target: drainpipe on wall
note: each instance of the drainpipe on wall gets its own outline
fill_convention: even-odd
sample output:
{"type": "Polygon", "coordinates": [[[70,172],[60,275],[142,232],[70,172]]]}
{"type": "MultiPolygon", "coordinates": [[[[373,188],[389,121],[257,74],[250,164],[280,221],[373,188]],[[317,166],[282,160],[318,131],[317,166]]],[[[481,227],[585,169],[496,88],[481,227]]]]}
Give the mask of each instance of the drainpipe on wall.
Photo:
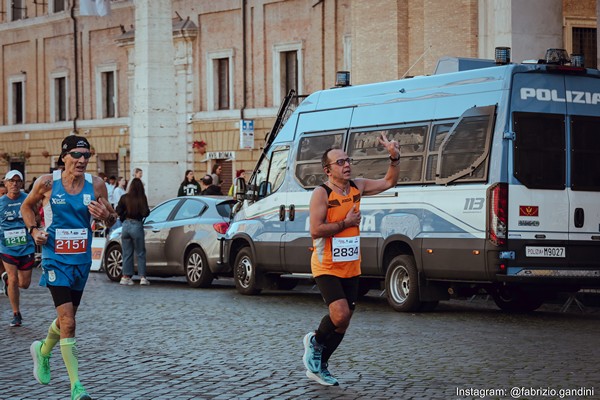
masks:
{"type": "Polygon", "coordinates": [[[73,119],[73,131],[75,135],[77,132],[77,121],[79,117],[79,110],[80,106],[79,101],[79,67],[78,56],[79,58],[78,49],[78,29],[77,20],[75,16],[75,5],[76,1],[74,0],[72,3],[71,11],[70,15],[73,22],[74,47],[73,51],[74,57],[74,64],[75,86],[75,115],[73,119]]]}
{"type": "Polygon", "coordinates": [[[247,92],[246,94],[247,86],[246,75],[247,57],[247,52],[246,45],[247,47],[246,38],[246,20],[247,16],[246,11],[247,0],[241,0],[242,16],[242,64],[243,74],[242,91],[243,95],[242,104],[240,110],[240,119],[243,120],[244,118],[244,113],[246,106],[246,100],[247,92]]]}

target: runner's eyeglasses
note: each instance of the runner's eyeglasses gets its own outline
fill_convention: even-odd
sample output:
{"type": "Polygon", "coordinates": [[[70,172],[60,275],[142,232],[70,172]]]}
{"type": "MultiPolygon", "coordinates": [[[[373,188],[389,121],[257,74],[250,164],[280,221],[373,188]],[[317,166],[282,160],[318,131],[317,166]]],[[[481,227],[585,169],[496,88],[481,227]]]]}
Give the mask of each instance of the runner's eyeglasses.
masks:
{"type": "Polygon", "coordinates": [[[343,166],[347,163],[350,165],[354,164],[353,163],[353,159],[351,158],[346,158],[344,159],[339,159],[333,162],[326,165],[327,166],[334,164],[336,164],[339,166],[343,166]]]}

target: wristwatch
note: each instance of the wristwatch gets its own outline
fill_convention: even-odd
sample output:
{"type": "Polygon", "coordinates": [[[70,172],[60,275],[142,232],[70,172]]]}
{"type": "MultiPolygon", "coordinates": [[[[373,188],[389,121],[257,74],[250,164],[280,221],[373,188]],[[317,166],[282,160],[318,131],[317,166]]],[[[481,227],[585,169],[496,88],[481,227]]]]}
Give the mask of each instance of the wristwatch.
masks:
{"type": "Polygon", "coordinates": [[[29,228],[29,232],[31,236],[32,234],[34,229],[38,229],[41,227],[37,226],[32,226],[29,228]]]}
{"type": "Polygon", "coordinates": [[[390,154],[389,159],[393,162],[395,162],[399,160],[400,159],[400,155],[399,154],[397,158],[393,158],[390,154]]]}

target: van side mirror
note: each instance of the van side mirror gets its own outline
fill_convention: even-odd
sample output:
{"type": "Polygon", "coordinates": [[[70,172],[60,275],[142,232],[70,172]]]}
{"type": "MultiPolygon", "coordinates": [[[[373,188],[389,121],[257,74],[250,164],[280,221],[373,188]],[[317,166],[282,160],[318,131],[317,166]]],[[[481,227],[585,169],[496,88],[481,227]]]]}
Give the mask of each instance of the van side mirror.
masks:
{"type": "Polygon", "coordinates": [[[271,190],[271,183],[267,181],[264,181],[260,183],[258,193],[258,199],[263,198],[270,194],[271,190]]]}
{"type": "Polygon", "coordinates": [[[247,186],[244,178],[240,177],[236,179],[236,200],[241,201],[245,200],[246,194],[247,186]]]}

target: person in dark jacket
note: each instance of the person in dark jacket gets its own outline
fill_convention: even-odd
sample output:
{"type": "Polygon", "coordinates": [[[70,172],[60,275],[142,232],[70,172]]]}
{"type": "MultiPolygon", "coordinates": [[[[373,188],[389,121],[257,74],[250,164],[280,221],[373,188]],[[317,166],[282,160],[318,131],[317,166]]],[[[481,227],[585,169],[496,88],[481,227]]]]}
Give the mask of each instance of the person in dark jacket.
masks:
{"type": "Polygon", "coordinates": [[[211,175],[207,175],[203,177],[201,181],[205,188],[201,193],[203,195],[222,195],[221,189],[220,187],[213,184],[213,179],[211,175]]]}
{"type": "Polygon", "coordinates": [[[134,284],[132,278],[134,270],[133,263],[133,255],[135,250],[138,262],[138,274],[140,277],[140,285],[149,285],[150,283],[146,277],[146,253],[143,220],[150,212],[147,199],[142,181],[137,178],[133,178],[129,185],[128,192],[120,198],[116,211],[122,223],[122,238],[123,258],[123,273],[120,284],[129,286],[134,284]]]}
{"type": "Polygon", "coordinates": [[[184,196],[188,196],[199,195],[202,189],[200,184],[195,180],[194,173],[192,170],[187,170],[183,181],[180,185],[178,192],[178,197],[184,196]]]}

